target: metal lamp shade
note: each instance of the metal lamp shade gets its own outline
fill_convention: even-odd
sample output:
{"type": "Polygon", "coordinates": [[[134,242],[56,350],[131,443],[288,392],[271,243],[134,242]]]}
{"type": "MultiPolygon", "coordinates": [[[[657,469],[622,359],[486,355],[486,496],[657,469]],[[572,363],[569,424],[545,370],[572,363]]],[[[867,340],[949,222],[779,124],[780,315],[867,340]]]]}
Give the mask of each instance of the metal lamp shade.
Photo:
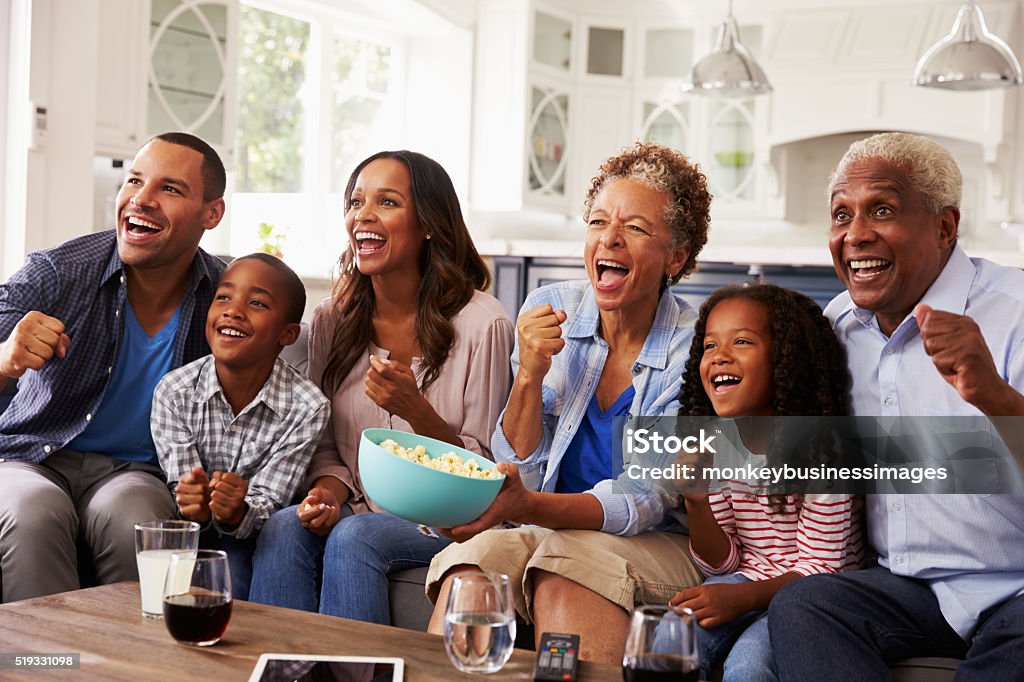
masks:
{"type": "Polygon", "coordinates": [[[681,90],[688,93],[728,97],[742,97],[770,93],[772,89],[763,70],[748,50],[740,43],[736,21],[730,14],[722,24],[714,51],[695,64],[692,70],[690,82],[682,83],[681,90]]]}
{"type": "Polygon", "coordinates": [[[1009,87],[1024,83],[1020,62],[1007,44],[998,37],[988,31],[981,9],[972,3],[961,7],[951,34],[936,43],[922,56],[917,65],[914,76],[914,85],[961,91],[969,91],[1009,87]]]}

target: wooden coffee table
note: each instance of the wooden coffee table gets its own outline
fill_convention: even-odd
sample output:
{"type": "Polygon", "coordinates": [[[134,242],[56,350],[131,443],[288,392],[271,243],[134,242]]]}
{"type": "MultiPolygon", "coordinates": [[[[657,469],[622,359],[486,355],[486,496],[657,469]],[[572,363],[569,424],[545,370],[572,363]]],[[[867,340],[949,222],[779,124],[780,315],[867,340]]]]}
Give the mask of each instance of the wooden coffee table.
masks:
{"type": "MultiPolygon", "coordinates": [[[[471,675],[458,672],[448,661],[440,636],[241,601],[234,603],[232,619],[223,641],[211,647],[198,648],[177,644],[167,632],[162,621],[142,618],[137,582],[126,582],[0,605],[0,653],[60,654],[80,653],[80,669],[0,670],[0,679],[125,680],[148,682],[183,680],[246,680],[261,652],[402,657],[405,661],[405,680],[419,681],[531,679],[534,653],[517,649],[499,674],[471,675]]],[[[618,667],[580,662],[578,678],[579,682],[622,680],[618,667]]]]}

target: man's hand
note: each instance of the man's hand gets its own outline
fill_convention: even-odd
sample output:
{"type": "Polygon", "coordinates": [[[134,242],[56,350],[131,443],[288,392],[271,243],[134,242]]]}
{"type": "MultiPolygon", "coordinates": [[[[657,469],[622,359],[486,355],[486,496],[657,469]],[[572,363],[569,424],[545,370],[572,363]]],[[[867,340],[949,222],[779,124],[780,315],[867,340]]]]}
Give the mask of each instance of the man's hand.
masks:
{"type": "Polygon", "coordinates": [[[223,472],[215,471],[210,484],[210,510],[218,523],[233,527],[239,525],[244,517],[247,510],[247,506],[244,499],[248,489],[248,482],[233,472],[223,472]]]}
{"type": "Polygon", "coordinates": [[[65,356],[70,340],[61,321],[37,311],[30,311],[18,322],[8,339],[0,345],[0,375],[12,379],[19,379],[28,369],[39,370],[55,355],[61,359],[65,356]]]}
{"type": "Polygon", "coordinates": [[[506,476],[501,489],[495,499],[479,518],[469,523],[449,529],[436,529],[443,535],[457,542],[463,542],[486,530],[506,521],[524,522],[529,509],[531,492],[523,486],[519,473],[518,467],[511,463],[502,462],[497,464],[497,469],[506,476]]]}
{"type": "Polygon", "coordinates": [[[304,528],[318,536],[323,537],[327,536],[340,519],[340,504],[333,492],[323,487],[315,487],[310,489],[307,495],[297,507],[297,516],[304,528]]]}
{"type": "Polygon", "coordinates": [[[936,368],[946,381],[955,388],[963,400],[977,407],[988,415],[997,415],[1012,389],[999,374],[980,328],[974,320],[968,317],[947,312],[935,310],[924,304],[918,304],[914,311],[926,353],[931,357],[936,368]]]}
{"type": "Polygon", "coordinates": [[[699,625],[705,628],[711,628],[726,624],[743,614],[751,610],[742,596],[744,591],[740,589],[741,585],[725,584],[711,584],[685,589],[677,593],[669,601],[670,606],[691,608],[699,625]]]}
{"type": "Polygon", "coordinates": [[[370,356],[370,365],[365,381],[365,393],[377,404],[391,414],[410,422],[415,421],[413,415],[422,409],[426,401],[420,392],[413,371],[408,367],[395,361],[370,356]]]}
{"type": "Polygon", "coordinates": [[[536,380],[544,377],[550,369],[552,357],[563,349],[565,342],[561,337],[562,332],[560,325],[568,318],[563,310],[554,310],[550,304],[543,304],[521,314],[517,320],[517,329],[519,349],[519,371],[536,380]]]}
{"type": "Polygon", "coordinates": [[[192,471],[181,476],[175,491],[176,501],[180,514],[183,518],[200,523],[205,523],[211,517],[209,482],[207,475],[201,467],[195,467],[192,471]]]}

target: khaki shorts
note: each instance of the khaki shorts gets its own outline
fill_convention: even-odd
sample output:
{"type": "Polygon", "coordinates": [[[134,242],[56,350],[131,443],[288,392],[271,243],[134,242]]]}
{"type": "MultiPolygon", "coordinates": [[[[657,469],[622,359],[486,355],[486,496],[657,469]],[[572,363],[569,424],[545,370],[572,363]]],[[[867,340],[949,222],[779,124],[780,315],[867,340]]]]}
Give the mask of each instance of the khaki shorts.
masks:
{"type": "Polygon", "coordinates": [[[487,530],[464,543],[450,545],[433,558],[426,581],[426,595],[435,603],[445,574],[455,566],[473,566],[510,575],[518,614],[528,622],[532,622],[532,571],[536,569],[550,572],[578,583],[628,611],[641,603],[666,603],[678,590],[700,584],[704,577],[691,561],[688,546],[688,536],[674,533],[652,532],[626,537],[590,530],[553,530],[535,527],[487,530]]]}

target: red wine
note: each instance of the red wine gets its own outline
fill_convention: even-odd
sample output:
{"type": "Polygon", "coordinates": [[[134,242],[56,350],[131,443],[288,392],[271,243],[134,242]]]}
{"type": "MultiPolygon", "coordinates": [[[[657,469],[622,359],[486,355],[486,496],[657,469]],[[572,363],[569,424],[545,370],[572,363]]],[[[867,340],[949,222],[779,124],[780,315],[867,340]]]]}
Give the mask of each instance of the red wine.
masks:
{"type": "Polygon", "coordinates": [[[646,655],[631,659],[623,668],[623,678],[625,682],[699,682],[699,667],[693,659],[680,656],[665,654],[646,654],[646,655]]]}
{"type": "Polygon", "coordinates": [[[216,594],[182,594],[164,598],[163,611],[165,624],[172,637],[178,641],[190,643],[214,643],[222,637],[227,628],[231,615],[232,603],[228,595],[216,594]]]}

